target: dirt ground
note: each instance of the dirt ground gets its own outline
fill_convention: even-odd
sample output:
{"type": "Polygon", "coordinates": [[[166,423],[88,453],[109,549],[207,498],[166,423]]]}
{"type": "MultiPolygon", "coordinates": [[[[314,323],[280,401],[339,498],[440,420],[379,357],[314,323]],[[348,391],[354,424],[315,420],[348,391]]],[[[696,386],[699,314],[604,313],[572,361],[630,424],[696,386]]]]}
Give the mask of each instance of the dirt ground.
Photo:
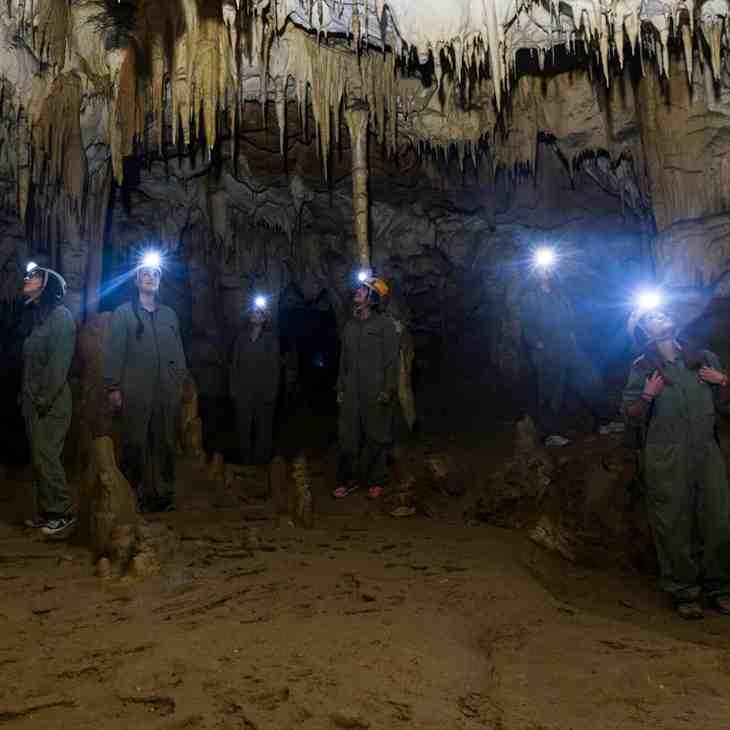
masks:
{"type": "Polygon", "coordinates": [[[577,568],[541,550],[520,531],[466,525],[457,508],[435,516],[394,519],[360,495],[336,504],[328,497],[327,464],[312,463],[317,496],[315,529],[308,531],[274,523],[268,503],[247,499],[233,487],[215,490],[181,479],[180,511],[151,517],[172,527],[179,540],[176,556],[160,575],[140,580],[95,578],[89,553],[81,546],[47,543],[16,523],[28,484],[11,473],[0,488],[0,726],[21,729],[254,729],[402,728],[528,730],[722,729],[730,726],[730,620],[709,611],[704,621],[690,624],[679,622],[657,594],[651,578],[577,568]]]}

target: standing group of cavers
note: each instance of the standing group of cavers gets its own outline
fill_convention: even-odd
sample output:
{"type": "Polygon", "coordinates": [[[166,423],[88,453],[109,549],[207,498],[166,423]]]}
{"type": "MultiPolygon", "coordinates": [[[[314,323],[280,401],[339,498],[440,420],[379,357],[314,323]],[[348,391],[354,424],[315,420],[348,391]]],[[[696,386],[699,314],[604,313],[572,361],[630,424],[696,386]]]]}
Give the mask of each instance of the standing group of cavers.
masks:
{"type": "MultiPolygon", "coordinates": [[[[730,408],[730,382],[714,353],[680,343],[671,315],[655,307],[640,309],[630,318],[630,331],[643,353],[632,365],[622,402],[623,423],[613,421],[601,378],[578,343],[572,307],[545,260],[520,300],[524,340],[537,378],[536,421],[547,446],[565,446],[568,442],[558,429],[565,390],[573,389],[593,411],[599,431],[635,433],[641,449],[647,506],[658,556],[662,585],[683,618],[702,618],[702,597],[723,613],[730,614],[730,496],[724,460],[717,439],[715,411],[730,408]]],[[[162,270],[159,262],[146,262],[136,268],[134,298],[114,311],[104,343],[104,379],[110,402],[122,423],[120,468],[137,491],[140,511],[174,510],[176,439],[180,405],[187,369],[177,315],[157,300],[162,270]],[[161,486],[153,498],[142,496],[145,471],[153,460],[161,486]]],[[[383,309],[390,290],[384,280],[363,275],[355,289],[353,315],[343,330],[337,391],[340,453],[336,498],[343,498],[360,488],[376,499],[388,485],[387,457],[393,441],[394,416],[403,356],[399,324],[383,309]]],[[[66,289],[62,276],[51,269],[29,264],[25,280],[23,411],[36,475],[37,513],[25,523],[58,540],[68,536],[75,526],[74,507],[60,459],[71,418],[71,394],[67,380],[75,345],[75,325],[71,313],[62,304],[66,289]]],[[[274,410],[281,366],[279,342],[266,301],[258,298],[247,311],[236,337],[230,362],[231,395],[236,403],[239,437],[244,461],[266,464],[271,456],[274,410]]]]}

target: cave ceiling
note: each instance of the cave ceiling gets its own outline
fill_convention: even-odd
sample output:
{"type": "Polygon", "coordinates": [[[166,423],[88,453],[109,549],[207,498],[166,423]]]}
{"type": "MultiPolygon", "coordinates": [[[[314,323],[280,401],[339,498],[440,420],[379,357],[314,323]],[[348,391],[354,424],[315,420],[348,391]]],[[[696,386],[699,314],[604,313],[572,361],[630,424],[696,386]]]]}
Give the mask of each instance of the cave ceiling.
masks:
{"type": "MultiPolygon", "coordinates": [[[[209,251],[212,242],[242,259],[239,231],[259,222],[277,233],[285,259],[309,258],[313,294],[321,287],[322,247],[338,248],[345,227],[354,238],[349,144],[363,120],[371,139],[371,218],[379,236],[390,219],[393,231],[420,230],[421,240],[439,241],[439,231],[449,231],[440,251],[458,250],[457,263],[479,258],[461,239],[499,237],[502,221],[523,203],[497,206],[496,175],[508,180],[530,178],[556,190],[586,192],[564,219],[597,220],[594,199],[612,199],[618,219],[627,211],[643,230],[669,231],[677,223],[723,216],[730,207],[730,80],[727,67],[727,0],[660,2],[656,0],[571,0],[567,2],[500,0],[258,0],[8,0],[0,5],[0,212],[5,223],[0,246],[0,264],[24,246],[58,260],[78,291],[101,272],[100,242],[112,231],[120,246],[152,234],[173,247],[185,239],[209,251]],[[438,193],[459,188],[459,202],[442,204],[449,212],[441,217],[437,194],[415,194],[417,177],[438,193]],[[539,158],[559,183],[535,173],[539,158]],[[307,226],[321,230],[316,245],[309,243],[307,226]],[[407,217],[393,213],[398,200],[407,217]],[[472,181],[467,192],[458,173],[472,181]]],[[[720,243],[705,281],[721,278],[727,255],[720,243]]],[[[560,211],[560,202],[543,193],[536,204],[560,211]]],[[[398,253],[397,234],[380,248],[398,253]]],[[[697,272],[669,269],[674,277],[692,278],[697,272]]],[[[221,269],[220,282],[238,276],[221,269]]],[[[702,269],[704,258],[686,257],[702,269]]]]}

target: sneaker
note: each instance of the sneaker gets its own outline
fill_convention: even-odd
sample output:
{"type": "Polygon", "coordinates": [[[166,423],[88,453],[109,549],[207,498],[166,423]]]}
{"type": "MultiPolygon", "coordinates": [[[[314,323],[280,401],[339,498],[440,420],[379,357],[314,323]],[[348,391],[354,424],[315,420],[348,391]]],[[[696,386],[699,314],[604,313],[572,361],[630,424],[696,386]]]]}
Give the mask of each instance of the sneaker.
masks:
{"type": "Polygon", "coordinates": [[[41,529],[44,535],[50,538],[60,540],[68,538],[75,527],[77,520],[75,516],[66,516],[60,518],[47,520],[46,524],[41,529]]]}
{"type": "Polygon", "coordinates": [[[599,433],[602,435],[606,435],[619,433],[623,433],[625,429],[625,424],[620,421],[612,421],[599,427],[599,433]]]}
{"type": "Polygon", "coordinates": [[[33,517],[35,518],[24,519],[23,524],[26,528],[35,529],[41,529],[47,524],[48,520],[44,518],[40,517],[33,517]]]}
{"type": "Polygon", "coordinates": [[[544,443],[546,447],[563,447],[571,443],[569,439],[559,435],[551,435],[546,438],[544,443]]]}
{"type": "Polygon", "coordinates": [[[730,615],[730,595],[724,595],[722,596],[718,596],[714,598],[714,606],[717,611],[722,614],[726,615],[730,615]]]}
{"type": "Polygon", "coordinates": [[[360,485],[356,483],[348,483],[347,485],[343,485],[334,490],[333,495],[334,498],[339,499],[345,498],[360,488],[360,485]]]}
{"type": "Polygon", "coordinates": [[[696,601],[686,601],[684,602],[680,602],[676,604],[676,611],[681,618],[685,620],[699,620],[704,618],[703,610],[700,604],[696,601]]]}

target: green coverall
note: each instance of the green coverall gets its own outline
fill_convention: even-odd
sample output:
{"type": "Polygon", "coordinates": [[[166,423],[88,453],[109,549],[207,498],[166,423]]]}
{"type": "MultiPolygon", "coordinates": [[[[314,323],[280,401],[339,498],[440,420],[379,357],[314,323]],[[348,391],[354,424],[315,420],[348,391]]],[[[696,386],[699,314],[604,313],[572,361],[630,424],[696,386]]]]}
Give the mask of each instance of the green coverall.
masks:
{"type": "Polygon", "coordinates": [[[255,341],[251,340],[252,324],[246,323],[238,332],[234,345],[229,376],[231,395],[235,402],[237,411],[239,440],[242,460],[245,464],[267,464],[271,459],[274,417],[281,371],[280,343],[278,334],[266,326],[255,341]],[[252,439],[252,431],[255,427],[255,441],[252,439]]]}
{"type": "MultiPolygon", "coordinates": [[[[664,362],[662,369],[666,383],[661,393],[654,399],[647,424],[633,424],[646,428],[643,457],[647,507],[659,561],[662,588],[677,602],[696,600],[701,588],[710,596],[730,595],[730,498],[724,458],[715,437],[715,409],[728,409],[719,402],[719,387],[702,382],[695,371],[688,370],[680,357],[675,363],[664,362]],[[699,534],[703,547],[701,563],[697,561],[693,548],[693,534],[699,534]]],[[[652,373],[645,358],[634,361],[623,396],[622,410],[629,420],[628,409],[641,398],[646,378],[652,373]]],[[[720,370],[720,361],[713,352],[704,351],[706,365],[720,370]]]]}
{"type": "Polygon", "coordinates": [[[571,387],[587,405],[599,421],[609,421],[611,415],[602,378],[586,354],[578,344],[575,335],[575,317],[571,303],[559,289],[553,289],[549,294],[537,285],[526,291],[521,300],[521,313],[523,334],[538,381],[538,407],[536,415],[537,424],[542,436],[560,433],[559,417],[563,406],[566,387],[571,387]],[[538,343],[543,343],[543,349],[538,348],[538,343]]]}
{"type": "Polygon", "coordinates": [[[175,492],[175,463],[178,425],[183,385],[187,376],[187,368],[177,315],[169,307],[161,305],[152,313],[140,306],[138,312],[144,328],[141,336],[137,338],[138,322],[130,302],[116,308],[107,330],[104,348],[104,382],[108,391],[120,390],[122,395],[122,427],[121,470],[137,491],[139,500],[144,502],[143,483],[147,460],[151,459],[159,471],[160,493],[155,497],[172,500],[175,492]]]}
{"type": "Polygon", "coordinates": [[[22,405],[28,438],[30,443],[32,463],[36,473],[38,513],[50,519],[66,516],[72,511],[73,505],[61,459],[61,455],[72,414],[72,399],[67,377],[75,348],[76,328],[72,313],[64,306],[58,305],[52,311],[44,323],[34,329],[24,342],[24,373],[22,393],[22,405]]]}
{"type": "Polygon", "coordinates": [[[387,478],[386,457],[393,440],[394,409],[397,397],[400,360],[400,339],[392,318],[383,313],[374,313],[367,319],[352,318],[346,325],[342,337],[339,374],[337,389],[341,396],[339,427],[340,461],[338,483],[343,484],[355,477],[355,463],[359,464],[359,483],[370,486],[383,486],[387,478]],[[388,396],[388,403],[379,402],[379,396],[388,396]]]}

